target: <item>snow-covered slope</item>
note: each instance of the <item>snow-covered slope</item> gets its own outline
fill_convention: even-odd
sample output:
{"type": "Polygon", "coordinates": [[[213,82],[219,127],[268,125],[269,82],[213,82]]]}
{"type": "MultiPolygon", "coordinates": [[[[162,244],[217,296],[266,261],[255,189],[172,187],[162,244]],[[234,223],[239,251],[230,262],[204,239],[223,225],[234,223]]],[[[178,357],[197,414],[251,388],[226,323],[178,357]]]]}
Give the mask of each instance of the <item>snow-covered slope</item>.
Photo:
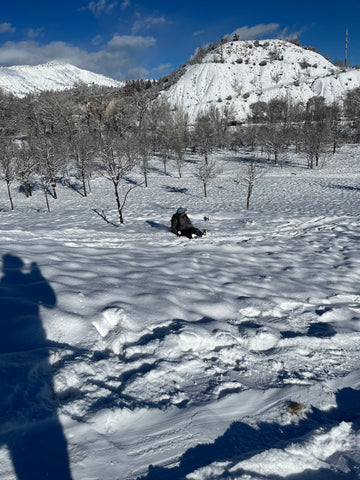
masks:
{"type": "Polygon", "coordinates": [[[123,86],[123,83],[89,71],[81,69],[69,64],[57,62],[49,62],[45,64],[34,66],[22,66],[0,67],[0,88],[7,93],[11,93],[20,97],[30,93],[48,90],[59,91],[71,88],[77,83],[81,82],[90,85],[92,84],[111,87],[123,86]]]}
{"type": "Polygon", "coordinates": [[[341,99],[346,91],[360,86],[360,70],[352,70],[343,72],[318,53],[286,41],[273,39],[261,41],[237,41],[228,43],[208,53],[200,63],[187,66],[185,74],[166,93],[167,98],[174,104],[183,106],[193,120],[199,112],[207,110],[212,104],[223,110],[225,106],[234,108],[238,120],[244,120],[250,111],[250,105],[258,101],[268,101],[274,98],[287,98],[295,102],[305,102],[313,96],[323,95],[328,103],[341,99]]]}
{"type": "MultiPolygon", "coordinates": [[[[321,169],[309,171],[304,156],[289,149],[282,169],[258,155],[266,172],[255,184],[250,211],[244,210],[247,188],[232,181],[237,173],[246,173],[250,156],[245,150],[219,152],[214,156],[221,172],[209,185],[207,198],[203,197],[202,184],[194,177],[194,164],[201,158],[190,154],[179,179],[175,162],[169,162],[167,174],[161,173],[162,161],[154,157],[148,187],[138,186],[127,199],[124,225],[119,228],[115,197],[105,177],[92,178],[91,195],[81,197],[79,181],[72,176],[58,188],[58,199],[48,196],[52,212],[47,213],[44,195],[39,185],[27,199],[15,181],[11,186],[15,208],[11,211],[4,180],[0,187],[0,480],[297,480],[356,480],[360,470],[360,218],[360,146],[348,145],[327,158],[321,169]],[[206,237],[199,239],[178,238],[169,231],[170,216],[182,204],[196,226],[207,229],[206,237]]],[[[140,182],[143,174],[134,171],[131,180],[140,182]]]]}

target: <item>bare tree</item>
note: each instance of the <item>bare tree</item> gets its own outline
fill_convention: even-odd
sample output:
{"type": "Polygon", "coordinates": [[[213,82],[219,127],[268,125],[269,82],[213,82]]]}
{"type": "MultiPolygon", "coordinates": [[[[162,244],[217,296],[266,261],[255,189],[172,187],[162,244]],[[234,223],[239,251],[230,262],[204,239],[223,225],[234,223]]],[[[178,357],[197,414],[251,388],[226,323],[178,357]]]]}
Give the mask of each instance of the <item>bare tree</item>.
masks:
{"type": "Polygon", "coordinates": [[[180,179],[182,175],[182,168],[185,162],[185,154],[188,141],[189,132],[188,123],[188,115],[182,107],[177,107],[173,113],[172,124],[172,134],[170,139],[172,151],[174,152],[179,175],[180,179]]]}
{"type": "Polygon", "coordinates": [[[17,134],[21,123],[22,111],[23,99],[17,98],[10,94],[6,94],[0,87],[0,136],[4,138],[8,138],[13,136],[17,134]]]}
{"type": "Polygon", "coordinates": [[[195,169],[194,176],[200,180],[203,184],[204,197],[207,198],[207,186],[209,182],[216,177],[219,173],[216,162],[214,160],[210,160],[206,159],[208,160],[198,164],[195,169]]]}
{"type": "Polygon", "coordinates": [[[223,148],[228,144],[228,132],[229,124],[234,121],[235,115],[235,109],[226,106],[222,109],[217,108],[212,105],[209,109],[208,114],[214,129],[215,133],[213,140],[214,145],[218,147],[223,148]]]}
{"type": "Polygon", "coordinates": [[[346,129],[344,125],[341,120],[341,110],[339,104],[334,103],[328,107],[328,115],[329,127],[331,134],[333,143],[333,147],[332,151],[334,155],[338,147],[346,138],[347,134],[346,129]]]}
{"type": "Polygon", "coordinates": [[[24,102],[24,114],[26,118],[26,126],[27,134],[34,137],[41,135],[60,135],[65,132],[69,132],[73,126],[71,122],[72,118],[70,111],[70,101],[68,96],[61,92],[43,92],[36,96],[29,96],[24,102]]]}
{"type": "Polygon", "coordinates": [[[351,90],[346,93],[346,96],[344,102],[344,107],[345,115],[350,119],[351,119],[355,120],[360,118],[360,87],[351,90]]]}
{"type": "Polygon", "coordinates": [[[246,209],[249,210],[250,206],[250,201],[254,186],[256,180],[262,177],[266,173],[265,169],[261,167],[256,157],[250,157],[249,162],[244,171],[237,172],[237,173],[233,180],[240,185],[246,185],[247,189],[246,209]]]}
{"type": "Polygon", "coordinates": [[[268,105],[266,102],[260,101],[259,101],[252,103],[250,106],[251,113],[250,118],[252,121],[257,122],[262,121],[267,117],[268,105]]]}
{"type": "Polygon", "coordinates": [[[167,174],[167,161],[171,158],[172,150],[173,122],[172,114],[170,104],[164,100],[159,101],[161,102],[156,102],[150,107],[147,124],[147,127],[153,147],[154,151],[159,153],[163,162],[164,173],[167,174]]]}
{"type": "Polygon", "coordinates": [[[50,212],[50,205],[48,197],[48,193],[51,189],[53,198],[57,199],[56,186],[56,177],[57,167],[53,155],[53,147],[49,139],[44,136],[40,136],[38,137],[33,137],[28,139],[30,152],[29,153],[34,160],[34,173],[38,176],[44,195],[48,212],[50,212]]]}
{"type": "Polygon", "coordinates": [[[269,101],[267,105],[267,118],[270,123],[274,123],[279,124],[284,126],[288,123],[289,113],[289,104],[287,99],[275,98],[269,101]]]}
{"type": "Polygon", "coordinates": [[[322,96],[314,96],[309,99],[306,105],[305,118],[306,122],[323,122],[327,119],[328,115],[328,108],[325,102],[325,98],[322,96]]]}
{"type": "Polygon", "coordinates": [[[329,125],[325,122],[306,122],[303,126],[302,138],[303,140],[303,149],[306,155],[307,159],[307,165],[309,169],[312,169],[319,166],[319,161],[321,154],[325,153],[329,150],[330,138],[330,130],[329,125]]]}
{"type": "Polygon", "coordinates": [[[36,168],[41,180],[46,196],[49,189],[51,190],[53,198],[57,199],[57,185],[58,175],[65,170],[65,165],[68,160],[70,143],[75,127],[74,118],[76,115],[75,107],[66,93],[62,92],[44,92],[36,96],[30,96],[26,99],[23,113],[25,117],[24,124],[25,133],[30,147],[31,153],[36,162],[36,168]]]}
{"type": "Polygon", "coordinates": [[[217,137],[217,132],[213,120],[209,112],[205,114],[199,114],[196,119],[194,128],[192,134],[193,142],[196,148],[199,152],[204,158],[205,165],[208,161],[208,157],[213,150],[215,146],[217,137]]]}
{"type": "Polygon", "coordinates": [[[28,144],[25,139],[17,142],[16,148],[14,148],[14,155],[15,173],[17,178],[20,182],[23,188],[26,197],[32,196],[32,188],[31,184],[36,170],[36,161],[28,144]]]}
{"type": "Polygon", "coordinates": [[[133,110],[135,114],[137,127],[141,130],[144,126],[144,123],[148,115],[151,104],[155,99],[157,94],[149,89],[144,91],[136,92],[130,97],[133,110]]]}
{"type": "Polygon", "coordinates": [[[252,111],[251,118],[255,123],[257,123],[265,121],[274,124],[285,126],[289,123],[292,106],[287,99],[275,98],[266,103],[262,101],[258,101],[250,105],[251,113],[252,111]]]}
{"type": "Polygon", "coordinates": [[[134,168],[136,164],[136,159],[134,153],[134,148],[133,139],[129,136],[120,137],[112,134],[103,136],[103,140],[100,146],[99,157],[99,170],[103,177],[112,182],[118,211],[120,224],[124,223],[123,211],[128,196],[131,190],[138,186],[138,183],[132,184],[126,183],[126,177],[134,168]],[[120,189],[121,183],[125,189],[121,195],[120,189]]]}
{"type": "Polygon", "coordinates": [[[82,185],[83,194],[86,198],[88,191],[91,174],[94,169],[94,159],[96,152],[96,143],[93,137],[91,137],[82,132],[77,132],[75,135],[71,136],[69,144],[69,153],[73,160],[73,164],[77,174],[81,181],[82,185]]]}
{"type": "Polygon", "coordinates": [[[151,137],[148,131],[144,128],[137,131],[136,136],[136,141],[137,145],[136,149],[138,160],[138,164],[142,173],[144,177],[144,186],[148,188],[149,182],[148,182],[150,166],[151,148],[151,137]]]}
{"type": "Polygon", "coordinates": [[[68,152],[64,151],[67,146],[63,142],[60,146],[59,138],[54,136],[45,134],[46,135],[39,135],[30,139],[32,154],[36,158],[37,173],[41,176],[43,184],[47,186],[47,188],[51,190],[53,198],[57,200],[57,176],[66,161],[68,152]]]}
{"type": "Polygon", "coordinates": [[[155,100],[157,93],[150,90],[143,91],[137,92],[132,96],[130,97],[132,105],[132,110],[134,113],[136,120],[134,131],[136,132],[137,152],[139,165],[144,177],[144,183],[145,187],[148,187],[149,166],[151,154],[151,149],[154,137],[151,125],[152,121],[151,120],[150,109],[151,103],[155,100]]]}
{"type": "Polygon", "coordinates": [[[255,151],[259,145],[261,143],[259,139],[260,135],[259,133],[260,127],[257,125],[252,125],[246,127],[243,132],[241,140],[246,147],[252,151],[255,151]]]}
{"type": "Polygon", "coordinates": [[[11,193],[10,185],[14,178],[14,167],[13,160],[12,149],[8,140],[1,139],[0,144],[0,162],[2,169],[3,177],[6,183],[8,195],[11,207],[11,210],[14,210],[14,206],[11,193]]]}
{"type": "Polygon", "coordinates": [[[274,158],[274,163],[278,165],[280,155],[285,149],[287,146],[287,136],[285,131],[283,127],[273,124],[269,124],[261,127],[258,131],[258,136],[260,143],[268,154],[270,156],[272,155],[274,158]]]}

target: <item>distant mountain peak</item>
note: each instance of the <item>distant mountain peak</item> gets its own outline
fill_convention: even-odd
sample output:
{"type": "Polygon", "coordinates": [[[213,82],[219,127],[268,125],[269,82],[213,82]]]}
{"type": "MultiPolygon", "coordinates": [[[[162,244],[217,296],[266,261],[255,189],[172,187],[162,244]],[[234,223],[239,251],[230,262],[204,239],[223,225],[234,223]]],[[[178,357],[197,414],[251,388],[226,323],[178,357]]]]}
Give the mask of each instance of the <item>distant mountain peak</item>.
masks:
{"type": "Polygon", "coordinates": [[[6,93],[11,93],[17,96],[22,97],[31,93],[37,93],[48,90],[59,91],[69,89],[73,87],[80,82],[90,85],[92,84],[109,87],[120,87],[124,85],[123,83],[112,79],[105,76],[81,69],[73,65],[59,61],[49,61],[48,63],[33,66],[27,65],[20,65],[9,67],[0,67],[0,88],[6,93]]]}

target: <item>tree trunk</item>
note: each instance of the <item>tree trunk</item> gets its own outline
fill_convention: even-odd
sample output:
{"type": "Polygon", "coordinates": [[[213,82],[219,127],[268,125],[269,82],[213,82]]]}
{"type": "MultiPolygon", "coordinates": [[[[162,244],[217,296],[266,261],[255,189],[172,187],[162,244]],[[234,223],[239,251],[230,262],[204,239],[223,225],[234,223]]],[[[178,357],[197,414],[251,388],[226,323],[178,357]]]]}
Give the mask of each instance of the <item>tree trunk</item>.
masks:
{"type": "Polygon", "coordinates": [[[26,198],[28,198],[30,196],[28,186],[28,185],[25,181],[22,183],[22,187],[23,187],[26,198]]]}
{"type": "Polygon", "coordinates": [[[246,209],[249,210],[250,206],[250,200],[252,192],[253,185],[251,184],[253,183],[249,183],[248,188],[247,200],[246,209]]]}
{"type": "Polygon", "coordinates": [[[48,212],[50,212],[50,207],[48,199],[47,190],[46,186],[43,187],[46,203],[48,212]]]}
{"type": "Polygon", "coordinates": [[[205,181],[203,184],[204,194],[205,199],[207,196],[207,185],[205,181]]]}
{"type": "Polygon", "coordinates": [[[120,225],[124,223],[122,212],[121,204],[118,191],[118,183],[114,181],[113,181],[115,193],[116,200],[119,216],[120,225]]]}
{"type": "Polygon", "coordinates": [[[319,165],[319,155],[320,154],[316,153],[316,163],[315,164],[317,168],[319,165]]]}
{"type": "Polygon", "coordinates": [[[11,210],[14,210],[13,200],[12,199],[10,187],[10,183],[9,179],[6,179],[7,187],[8,194],[11,206],[11,210]]]}
{"type": "Polygon", "coordinates": [[[182,159],[179,155],[177,158],[177,163],[179,178],[182,178],[182,159]]]}
{"type": "Polygon", "coordinates": [[[147,167],[144,163],[144,170],[143,168],[144,177],[144,181],[145,187],[148,187],[147,169],[147,167]]]}
{"type": "Polygon", "coordinates": [[[56,199],[57,199],[56,185],[56,181],[54,180],[52,180],[51,185],[53,194],[53,198],[56,199]]]}
{"type": "Polygon", "coordinates": [[[85,173],[83,169],[82,169],[81,173],[82,181],[83,191],[84,197],[87,197],[86,182],[85,173]]]}

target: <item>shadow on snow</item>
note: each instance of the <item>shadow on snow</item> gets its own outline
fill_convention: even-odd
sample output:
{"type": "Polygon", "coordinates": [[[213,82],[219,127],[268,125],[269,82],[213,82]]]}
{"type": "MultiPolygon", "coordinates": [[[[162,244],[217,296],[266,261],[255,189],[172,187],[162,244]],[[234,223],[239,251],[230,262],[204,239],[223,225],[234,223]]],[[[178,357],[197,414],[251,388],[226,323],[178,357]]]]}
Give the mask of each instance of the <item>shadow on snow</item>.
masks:
{"type": "Polygon", "coordinates": [[[49,361],[50,348],[57,345],[47,340],[45,331],[42,325],[39,309],[40,305],[53,309],[56,304],[56,297],[50,285],[42,275],[36,263],[32,263],[29,272],[24,272],[24,262],[18,257],[7,253],[3,258],[3,274],[0,284],[1,334],[0,339],[0,444],[7,446],[13,465],[18,480],[40,480],[44,479],[61,480],[71,480],[66,440],[58,416],[52,388],[52,373],[49,361]]]}
{"type": "MultiPolygon", "coordinates": [[[[325,412],[314,408],[307,418],[300,420],[298,424],[284,425],[269,423],[261,423],[255,428],[245,423],[235,422],[227,429],[225,433],[210,444],[201,444],[189,449],[180,457],[178,466],[167,468],[150,466],[147,476],[139,477],[143,480],[179,480],[195,470],[215,462],[231,462],[231,466],[254,456],[269,449],[284,449],[293,443],[306,442],[310,437],[321,429],[322,435],[343,422],[352,422],[353,431],[358,431],[360,426],[360,391],[349,388],[344,388],[337,393],[337,407],[325,412]]],[[[275,475],[262,475],[256,474],[256,478],[263,478],[269,480],[325,480],[358,479],[360,474],[359,453],[354,451],[354,455],[345,453],[340,455],[338,451],[330,460],[334,468],[330,469],[323,468],[316,471],[308,469],[298,474],[290,475],[286,477],[275,475]]],[[[239,468],[234,472],[224,472],[221,477],[222,480],[234,478],[251,473],[251,472],[239,468]]]]}

